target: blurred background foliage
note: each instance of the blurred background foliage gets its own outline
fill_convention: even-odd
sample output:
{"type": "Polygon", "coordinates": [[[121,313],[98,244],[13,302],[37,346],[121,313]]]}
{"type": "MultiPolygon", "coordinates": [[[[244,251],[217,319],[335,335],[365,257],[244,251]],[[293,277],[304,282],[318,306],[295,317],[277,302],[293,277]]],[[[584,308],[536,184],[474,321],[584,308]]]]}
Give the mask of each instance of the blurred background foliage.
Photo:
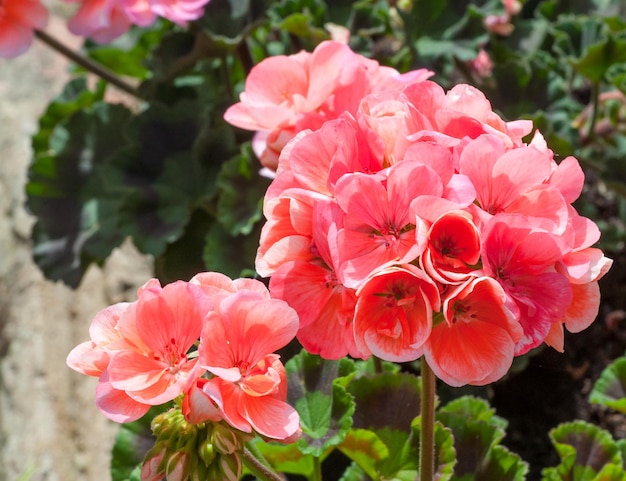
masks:
{"type": "Polygon", "coordinates": [[[574,154],[587,171],[587,185],[576,209],[599,224],[603,232],[602,246],[613,258],[624,249],[626,208],[626,4],[620,0],[528,0],[510,8],[516,2],[440,0],[330,0],[211,0],[203,18],[183,30],[164,20],[147,29],[136,29],[107,46],[86,42],[83,53],[138,85],[138,98],[123,102],[107,100],[105,82],[89,83],[81,70],[43,114],[33,142],[34,155],[26,188],[28,207],[37,219],[33,231],[34,259],[48,278],[76,287],[90,264],[100,264],[129,236],[141,252],[155,256],[156,275],[164,282],[188,278],[202,270],[217,270],[233,276],[254,276],[254,258],[262,224],[261,201],[270,180],[258,175],[260,165],[251,148],[252,133],[232,127],[223,121],[223,111],[237,100],[251,67],[268,56],[309,50],[330,37],[333,23],[349,28],[351,48],[401,71],[426,67],[437,73],[433,79],[447,89],[462,81],[483,90],[497,112],[507,120],[532,119],[560,160],[574,154]]]}

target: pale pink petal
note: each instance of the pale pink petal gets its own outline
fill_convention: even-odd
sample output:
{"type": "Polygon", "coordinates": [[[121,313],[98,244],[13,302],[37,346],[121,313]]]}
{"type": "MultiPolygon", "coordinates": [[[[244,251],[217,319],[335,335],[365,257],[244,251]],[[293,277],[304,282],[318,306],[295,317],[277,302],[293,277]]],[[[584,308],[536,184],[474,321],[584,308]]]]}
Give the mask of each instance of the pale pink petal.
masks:
{"type": "Polygon", "coordinates": [[[108,378],[108,373],[105,371],[100,378],[96,390],[96,405],[101,412],[108,418],[119,423],[125,423],[134,421],[140,418],[148,412],[150,405],[140,403],[132,399],[123,391],[113,388],[108,378]]]}
{"type": "Polygon", "coordinates": [[[300,427],[298,414],[295,409],[285,402],[270,396],[265,396],[261,397],[247,397],[243,406],[246,419],[250,422],[256,432],[262,435],[273,439],[284,440],[292,436],[298,431],[300,427]]]}
{"type": "Polygon", "coordinates": [[[598,313],[600,302],[600,290],[597,282],[591,282],[586,284],[572,284],[573,295],[573,299],[565,314],[564,323],[568,331],[574,333],[580,332],[588,327],[596,318],[598,313]]]}
{"type": "Polygon", "coordinates": [[[572,203],[579,197],[583,187],[584,181],[584,173],[577,160],[573,156],[568,156],[559,163],[557,168],[549,179],[549,183],[560,191],[567,203],[572,203]]]}

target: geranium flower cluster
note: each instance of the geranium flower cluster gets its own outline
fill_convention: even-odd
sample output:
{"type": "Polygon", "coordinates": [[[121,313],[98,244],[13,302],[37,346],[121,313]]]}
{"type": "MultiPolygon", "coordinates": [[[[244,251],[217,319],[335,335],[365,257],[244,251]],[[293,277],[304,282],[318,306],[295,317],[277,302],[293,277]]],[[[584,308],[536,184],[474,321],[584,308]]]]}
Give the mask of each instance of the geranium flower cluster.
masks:
{"type": "MultiPolygon", "coordinates": [[[[99,43],[107,43],[122,35],[133,25],[144,27],[153,23],[159,16],[183,26],[188,22],[200,18],[204,12],[204,6],[211,0],[63,0],[69,3],[80,3],[78,10],[68,23],[69,30],[76,35],[88,37],[99,43]]],[[[0,58],[13,58],[25,52],[30,46],[33,40],[35,29],[44,29],[48,20],[48,11],[40,0],[0,0],[0,58]]]]}
{"type": "Polygon", "coordinates": [[[133,25],[145,27],[153,23],[159,16],[183,26],[188,22],[197,19],[203,15],[205,5],[211,0],[63,0],[72,3],[81,3],[80,8],[70,21],[68,27],[72,33],[90,38],[99,43],[107,43],[123,34],[133,25]]]}
{"type": "MultiPolygon", "coordinates": [[[[448,91],[419,75],[406,82],[389,82],[369,93],[357,83],[351,94],[362,95],[355,111],[333,112],[334,119],[324,121],[317,129],[302,130],[280,151],[276,177],[265,195],[264,212],[266,219],[255,264],[260,275],[269,276],[272,296],[286,300],[300,315],[299,341],[309,351],[333,360],[348,355],[361,359],[374,355],[384,360],[406,362],[424,356],[438,377],[451,385],[484,385],[505,375],[514,358],[543,343],[563,350],[563,326],[574,333],[587,327],[596,317],[599,303],[598,280],[612,264],[594,245],[600,234],[594,222],[579,215],[571,205],[583,189],[584,175],[576,159],[570,156],[557,162],[538,131],[528,144],[521,140],[533,130],[531,121],[505,122],[495,113],[483,93],[468,85],[459,85],[448,91]]],[[[252,71],[236,112],[246,112],[252,129],[275,112],[293,112],[289,126],[306,117],[298,107],[317,94],[316,105],[344,106],[337,89],[325,101],[322,97],[332,89],[314,90],[312,81],[295,94],[289,74],[303,58],[300,54],[293,57],[276,57],[256,67],[265,72],[267,62],[283,74],[275,76],[275,95],[258,96],[270,87],[262,82],[264,76],[252,71]]],[[[326,45],[317,50],[344,51],[345,47],[326,45]]],[[[315,71],[316,52],[310,58],[309,71],[315,71]]],[[[324,78],[332,84],[329,68],[324,78]]]]}
{"type": "Polygon", "coordinates": [[[225,119],[230,123],[240,128],[257,131],[253,145],[263,165],[274,172],[277,168],[278,156],[283,147],[299,132],[306,129],[317,130],[327,121],[338,118],[345,112],[355,113],[362,98],[371,93],[390,89],[429,78],[433,73],[424,68],[403,74],[389,67],[381,66],[375,61],[355,53],[346,45],[337,41],[322,42],[312,53],[303,51],[295,55],[270,57],[255,66],[246,79],[245,90],[241,95],[241,101],[227,109],[225,119]]]}
{"type": "MultiPolygon", "coordinates": [[[[96,392],[96,405],[107,417],[117,422],[133,421],[146,414],[150,407],[164,404],[177,398],[186,423],[224,423],[241,433],[257,433],[264,437],[285,442],[297,439],[300,431],[298,414],[286,401],[286,376],[284,366],[275,352],[293,339],[298,328],[297,313],[282,300],[271,299],[268,290],[261,282],[250,279],[233,280],[219,273],[200,273],[188,282],[180,281],[162,287],[155,278],[140,288],[136,302],[114,304],[98,313],[93,320],[90,329],[91,340],[78,345],[68,354],[67,363],[74,370],[99,379],[96,392]]],[[[146,469],[154,471],[159,463],[153,459],[146,469]]]]}

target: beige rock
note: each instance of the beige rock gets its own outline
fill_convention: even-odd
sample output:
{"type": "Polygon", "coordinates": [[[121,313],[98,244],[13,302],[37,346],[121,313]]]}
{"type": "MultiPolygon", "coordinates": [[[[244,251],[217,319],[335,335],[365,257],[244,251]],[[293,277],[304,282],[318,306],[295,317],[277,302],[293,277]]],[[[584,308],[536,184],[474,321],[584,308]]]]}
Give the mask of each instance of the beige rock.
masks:
{"type": "MultiPolygon", "coordinates": [[[[25,474],[30,481],[105,481],[109,479],[110,450],[117,427],[105,419],[94,406],[95,379],[77,374],[66,366],[65,358],[73,346],[88,339],[88,327],[94,314],[108,304],[134,298],[136,288],[152,276],[152,260],[138,254],[129,242],[113,254],[103,269],[91,268],[77,291],[44,279],[32,260],[29,233],[34,221],[24,208],[24,186],[31,155],[30,136],[37,130],[37,119],[49,101],[59,93],[67,78],[67,62],[37,40],[28,53],[14,60],[0,60],[0,204],[0,357],[0,481],[15,481],[25,474]]],[[[64,20],[52,18],[48,30],[75,47],[81,41],[67,33],[64,20]]],[[[53,11],[63,13],[66,6],[50,0],[53,11]]]]}

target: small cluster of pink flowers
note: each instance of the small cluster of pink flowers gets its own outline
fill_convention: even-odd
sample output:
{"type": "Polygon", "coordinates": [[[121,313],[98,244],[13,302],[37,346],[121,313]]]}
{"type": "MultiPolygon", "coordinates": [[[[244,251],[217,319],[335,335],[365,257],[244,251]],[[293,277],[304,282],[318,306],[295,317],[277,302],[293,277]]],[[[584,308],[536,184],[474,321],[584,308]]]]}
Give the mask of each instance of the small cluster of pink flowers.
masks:
{"type": "Polygon", "coordinates": [[[145,27],[153,23],[158,16],[165,18],[173,22],[184,26],[188,22],[197,19],[202,16],[205,6],[210,0],[63,0],[72,3],[81,3],[79,10],[69,22],[69,29],[74,34],[91,38],[98,43],[107,43],[123,34],[133,25],[145,27]]]}
{"type": "MultiPolygon", "coordinates": [[[[70,3],[80,3],[79,9],[69,22],[68,26],[71,32],[77,35],[88,37],[99,43],[108,43],[123,34],[133,25],[144,27],[150,25],[160,16],[183,26],[189,21],[195,20],[203,15],[204,7],[210,0],[63,0],[70,3]]],[[[45,28],[48,18],[48,11],[40,0],[0,0],[0,58],[13,58],[25,52],[31,44],[34,36],[34,30],[45,28]]]]}
{"type": "MultiPolygon", "coordinates": [[[[576,159],[570,156],[557,163],[538,131],[529,144],[521,140],[533,130],[531,121],[505,122],[496,114],[482,92],[468,85],[459,85],[447,92],[419,72],[398,82],[398,75],[387,75],[387,82],[355,82],[354,88],[333,88],[360,63],[347,64],[347,47],[330,42],[319,46],[313,54],[273,58],[260,63],[250,74],[240,103],[228,112],[226,118],[248,128],[287,131],[290,139],[279,153],[276,175],[265,197],[264,212],[266,219],[255,264],[260,275],[269,276],[271,296],[286,300],[300,315],[299,341],[310,352],[329,358],[376,356],[389,361],[406,362],[425,356],[436,375],[450,385],[487,384],[505,375],[515,357],[543,343],[563,350],[563,326],[574,333],[587,327],[596,317],[599,303],[598,280],[612,264],[594,245],[600,234],[594,222],[578,214],[571,204],[581,193],[585,177],[576,159]],[[270,86],[266,83],[270,63],[273,71],[280,72],[270,86]]],[[[375,63],[361,59],[365,74],[379,75],[375,63]]]]}
{"type": "Polygon", "coordinates": [[[96,405],[107,417],[117,422],[133,421],[144,415],[151,406],[162,405],[183,395],[182,411],[187,421],[194,424],[210,421],[224,421],[237,430],[283,441],[295,439],[299,434],[299,418],[295,410],[286,403],[286,376],[284,367],[275,351],[286,345],[295,335],[298,328],[297,313],[282,300],[271,299],[267,289],[261,282],[250,279],[233,280],[219,273],[200,273],[188,282],[180,281],[162,287],[155,278],[140,288],[136,302],[115,304],[98,313],[93,320],[90,329],[91,340],[76,346],[67,357],[67,364],[78,372],[99,378],[96,394],[96,405]]]}

